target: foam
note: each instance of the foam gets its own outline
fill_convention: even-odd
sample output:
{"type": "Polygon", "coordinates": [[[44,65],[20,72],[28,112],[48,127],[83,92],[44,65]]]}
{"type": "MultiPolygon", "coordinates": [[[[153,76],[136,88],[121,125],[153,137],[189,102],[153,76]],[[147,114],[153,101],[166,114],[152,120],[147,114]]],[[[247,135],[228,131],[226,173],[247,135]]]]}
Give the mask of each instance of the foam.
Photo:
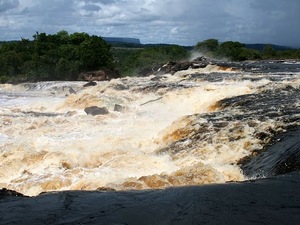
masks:
{"type": "MultiPolygon", "coordinates": [[[[14,189],[28,195],[36,195],[43,191],[62,190],[94,190],[100,187],[111,187],[119,190],[128,189],[162,188],[177,185],[189,185],[209,183],[220,183],[232,180],[241,180],[245,179],[237,164],[238,160],[263,146],[253,137],[254,129],[266,130],[275,122],[270,120],[263,123],[258,123],[254,128],[245,123],[228,122],[222,129],[217,129],[200,115],[221,111],[217,106],[218,101],[224,98],[253,93],[277,84],[262,76],[258,81],[231,79],[213,83],[205,81],[181,80],[192,71],[178,74],[164,76],[161,86],[149,78],[133,78],[119,79],[101,83],[95,87],[84,88],[78,82],[51,82],[32,85],[8,85],[0,88],[12,94],[11,102],[5,105],[0,112],[0,161],[0,186],[14,189]],[[91,116],[86,114],[83,108],[94,105],[107,108],[111,112],[107,115],[91,116]],[[123,112],[113,112],[114,104],[121,104],[127,109],[123,112]],[[203,134],[203,138],[196,142],[192,139],[194,134],[203,134]],[[66,93],[69,87],[76,89],[77,94],[66,93]],[[229,138],[237,139],[229,142],[229,138]],[[162,151],[165,147],[170,149],[162,151]],[[182,148],[176,148],[176,144],[182,148]]],[[[229,116],[235,114],[233,110],[219,115],[221,124],[223,116],[229,116]]],[[[206,68],[207,74],[220,68],[206,68]]],[[[2,91],[1,99],[6,98],[2,91]]]]}

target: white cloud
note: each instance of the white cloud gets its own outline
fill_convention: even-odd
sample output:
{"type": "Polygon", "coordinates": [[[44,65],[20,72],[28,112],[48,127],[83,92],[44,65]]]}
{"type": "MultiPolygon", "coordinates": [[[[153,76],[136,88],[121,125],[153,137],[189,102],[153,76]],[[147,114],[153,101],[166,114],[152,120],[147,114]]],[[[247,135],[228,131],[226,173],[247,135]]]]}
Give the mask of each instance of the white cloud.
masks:
{"type": "Polygon", "coordinates": [[[296,0],[283,1],[278,0],[201,0],[77,0],[0,0],[0,30],[2,39],[13,39],[23,37],[30,37],[37,31],[49,33],[55,33],[60,30],[64,29],[70,32],[85,32],[102,36],[123,36],[140,38],[144,42],[159,43],[164,42],[191,45],[208,38],[215,38],[221,41],[231,40],[250,43],[261,42],[290,45],[300,45],[298,38],[300,36],[299,17],[300,1],[296,0]]]}

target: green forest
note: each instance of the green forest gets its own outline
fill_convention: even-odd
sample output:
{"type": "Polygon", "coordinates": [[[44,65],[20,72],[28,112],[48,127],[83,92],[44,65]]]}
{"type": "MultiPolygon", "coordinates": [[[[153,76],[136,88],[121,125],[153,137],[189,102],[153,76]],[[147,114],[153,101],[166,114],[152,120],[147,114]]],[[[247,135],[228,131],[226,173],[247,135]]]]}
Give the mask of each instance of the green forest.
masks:
{"type": "Polygon", "coordinates": [[[294,49],[288,48],[284,49],[283,47],[277,46],[278,50],[275,49],[276,46],[269,44],[264,45],[260,51],[261,45],[251,45],[251,49],[249,45],[243,44],[239,42],[227,41],[228,42],[219,43],[219,41],[215,39],[209,39],[204,41],[196,43],[195,50],[201,52],[208,57],[214,58],[214,59],[238,61],[252,60],[281,59],[300,59],[300,49],[294,49]]]}
{"type": "Polygon", "coordinates": [[[70,35],[65,31],[61,31],[56,34],[37,33],[33,36],[33,40],[23,39],[20,41],[6,42],[1,44],[0,51],[0,79],[1,83],[9,81],[12,82],[31,81],[66,80],[77,80],[78,76],[81,72],[95,70],[102,68],[113,68],[113,57],[111,51],[111,46],[100,37],[94,35],[92,36],[85,33],[75,33],[70,35]]]}
{"type": "Polygon", "coordinates": [[[300,59],[300,49],[293,49],[277,50],[271,45],[265,45],[261,50],[247,47],[247,45],[237,42],[229,41],[221,43],[215,39],[210,39],[199,42],[194,46],[185,46],[162,44],[151,45],[120,43],[111,44],[103,40],[101,37],[84,33],[76,33],[70,34],[66,31],[61,31],[55,34],[35,33],[32,40],[22,39],[20,41],[0,42],[0,83],[10,82],[11,83],[60,80],[78,80],[80,73],[104,69],[118,70],[121,76],[128,76],[137,75],[144,69],[153,67],[157,67],[170,61],[174,61],[187,60],[193,52],[198,52],[209,58],[220,60],[242,61],[247,60],[280,59],[300,59]]]}

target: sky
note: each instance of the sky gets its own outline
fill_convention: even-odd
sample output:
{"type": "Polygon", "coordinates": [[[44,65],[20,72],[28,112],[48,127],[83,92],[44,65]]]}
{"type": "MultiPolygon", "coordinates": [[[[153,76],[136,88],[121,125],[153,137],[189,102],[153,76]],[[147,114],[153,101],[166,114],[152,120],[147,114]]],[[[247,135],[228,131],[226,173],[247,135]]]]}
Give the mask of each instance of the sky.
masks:
{"type": "Polygon", "coordinates": [[[35,32],[53,34],[64,29],[70,33],[81,32],[104,37],[124,37],[139,38],[142,43],[165,43],[191,46],[207,39],[214,38],[221,42],[228,41],[238,41],[244,43],[268,43],[296,47],[300,47],[300,0],[0,0],[0,40],[18,40],[22,38],[31,39],[35,32]]]}

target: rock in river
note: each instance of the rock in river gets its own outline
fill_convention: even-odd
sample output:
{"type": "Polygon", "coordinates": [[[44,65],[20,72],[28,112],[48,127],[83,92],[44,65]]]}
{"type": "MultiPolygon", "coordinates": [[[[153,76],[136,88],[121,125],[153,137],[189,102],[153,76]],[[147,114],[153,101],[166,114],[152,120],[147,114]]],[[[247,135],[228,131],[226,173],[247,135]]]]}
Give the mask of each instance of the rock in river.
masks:
{"type": "Polygon", "coordinates": [[[93,115],[93,116],[97,115],[101,115],[108,114],[109,112],[106,107],[90,106],[92,107],[88,107],[83,110],[89,115],[93,115]]]}

